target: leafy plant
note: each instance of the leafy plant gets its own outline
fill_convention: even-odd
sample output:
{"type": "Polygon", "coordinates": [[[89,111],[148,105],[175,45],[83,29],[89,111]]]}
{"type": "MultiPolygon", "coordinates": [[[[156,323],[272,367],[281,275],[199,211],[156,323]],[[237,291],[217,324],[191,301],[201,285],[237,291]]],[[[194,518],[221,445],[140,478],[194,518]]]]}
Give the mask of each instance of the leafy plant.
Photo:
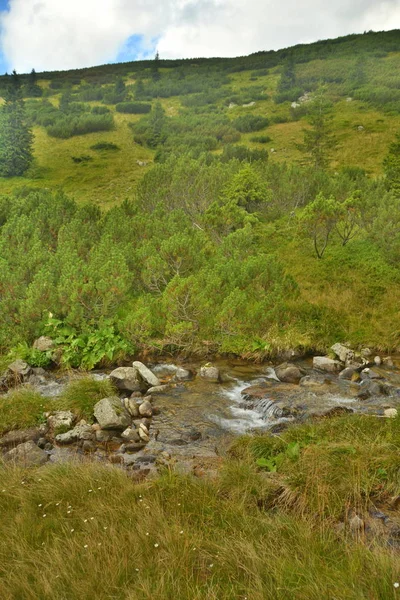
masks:
{"type": "Polygon", "coordinates": [[[65,366],[85,369],[90,370],[99,364],[110,363],[119,356],[129,354],[133,352],[132,345],[123,338],[117,331],[113,323],[108,320],[103,321],[100,326],[86,332],[79,332],[73,327],[67,324],[62,320],[50,316],[46,325],[47,330],[54,340],[55,344],[62,350],[62,362],[65,366]]]}

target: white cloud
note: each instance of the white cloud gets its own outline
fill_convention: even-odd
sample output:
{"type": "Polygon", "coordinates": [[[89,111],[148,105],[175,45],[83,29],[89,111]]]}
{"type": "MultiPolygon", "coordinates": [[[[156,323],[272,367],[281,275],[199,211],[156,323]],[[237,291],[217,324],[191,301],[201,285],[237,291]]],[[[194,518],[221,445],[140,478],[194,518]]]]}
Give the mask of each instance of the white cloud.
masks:
{"type": "Polygon", "coordinates": [[[400,27],[400,0],[331,0],[310,0],[302,4],[294,0],[185,0],[10,0],[10,11],[0,16],[2,48],[9,65],[19,71],[64,69],[98,64],[115,59],[130,36],[140,34],[145,35],[145,47],[152,48],[152,38],[158,37],[161,58],[208,56],[238,56],[261,50],[273,49],[369,29],[379,30],[400,27]]]}
{"type": "Polygon", "coordinates": [[[31,69],[42,70],[64,69],[97,64],[115,59],[129,36],[136,33],[144,34],[148,39],[159,34],[168,20],[170,4],[169,0],[141,0],[132,2],[128,0],[10,0],[10,10],[2,15],[1,21],[2,31],[1,41],[4,54],[10,66],[20,71],[27,71],[31,69]]]}

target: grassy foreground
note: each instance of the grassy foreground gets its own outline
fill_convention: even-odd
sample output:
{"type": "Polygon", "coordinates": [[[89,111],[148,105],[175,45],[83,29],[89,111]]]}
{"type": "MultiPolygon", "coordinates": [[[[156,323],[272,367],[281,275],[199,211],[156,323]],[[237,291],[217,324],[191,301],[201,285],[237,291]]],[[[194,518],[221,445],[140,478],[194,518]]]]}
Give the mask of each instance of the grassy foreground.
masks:
{"type": "Polygon", "coordinates": [[[400,572],[398,552],[376,538],[351,534],[346,524],[340,531],[338,525],[353,508],[361,516],[370,504],[383,508],[391,495],[399,493],[399,419],[390,420],[351,416],[293,428],[280,437],[243,438],[236,444],[217,479],[207,480],[179,477],[167,471],[159,480],[138,485],[122,470],[95,465],[62,465],[30,471],[0,467],[0,595],[3,600],[76,600],[85,598],[133,600],[140,599],[225,600],[321,600],[385,600],[397,597],[400,572]],[[268,472],[257,467],[256,457],[272,461],[277,472],[268,472]]]}

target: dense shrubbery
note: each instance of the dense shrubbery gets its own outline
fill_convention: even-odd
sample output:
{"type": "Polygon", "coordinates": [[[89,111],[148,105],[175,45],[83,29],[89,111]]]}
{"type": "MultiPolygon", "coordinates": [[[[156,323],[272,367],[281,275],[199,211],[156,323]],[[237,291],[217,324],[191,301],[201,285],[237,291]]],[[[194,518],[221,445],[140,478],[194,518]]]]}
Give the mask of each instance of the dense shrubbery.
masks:
{"type": "Polygon", "coordinates": [[[112,115],[107,107],[97,106],[91,107],[79,102],[71,102],[69,96],[60,102],[60,107],[57,108],[47,100],[39,101],[30,101],[26,104],[28,117],[33,124],[40,125],[46,128],[47,132],[50,136],[64,139],[83,134],[100,131],[108,131],[114,129],[114,120],[112,115]]]}
{"type": "Polygon", "coordinates": [[[146,114],[151,112],[151,104],[146,103],[134,102],[123,102],[116,105],[116,111],[120,113],[133,114],[146,114]]]}
{"type": "MultiPolygon", "coordinates": [[[[30,192],[0,201],[0,281],[2,325],[0,345],[4,350],[11,340],[29,340],[46,332],[49,312],[55,314],[67,338],[62,342],[69,364],[94,365],[103,358],[105,345],[121,352],[138,345],[203,352],[217,350],[242,354],[263,348],[274,349],[292,344],[307,347],[331,342],[339,335],[362,341],[380,335],[379,317],[366,320],[362,333],[351,318],[352,311],[365,309],[343,305],[327,308],[325,296],[314,295],[311,307],[302,291],[302,280],[329,281],[329,288],[343,286],[371,302],[381,316],[391,319],[392,332],[399,329],[390,299],[399,278],[397,263],[399,239],[392,231],[390,244],[383,232],[392,228],[386,219],[386,209],[393,210],[394,198],[376,183],[370,183],[362,173],[331,176],[320,172],[266,163],[264,154],[227,146],[221,159],[206,156],[199,160],[173,157],[149,171],[139,186],[136,201],[116,207],[103,215],[94,206],[78,206],[66,197],[45,192],[30,192]],[[313,219],[324,214],[313,202],[321,190],[327,198],[334,196],[339,208],[322,262],[313,258],[313,219]],[[69,335],[85,343],[76,349],[87,354],[68,358],[69,335]],[[356,214],[349,198],[359,198],[356,214]],[[336,275],[333,266],[339,262],[343,266],[336,275]],[[305,219],[292,219],[292,210],[305,219]],[[351,231],[344,246],[343,234],[351,231]]],[[[399,343],[395,335],[390,343],[399,343]]]]}
{"type": "Polygon", "coordinates": [[[99,115],[91,113],[91,114],[86,113],[78,116],[67,115],[57,119],[55,123],[47,127],[47,133],[52,137],[60,138],[64,139],[79,135],[101,131],[111,131],[114,127],[114,121],[111,114],[99,115]]]}
{"type": "Polygon", "coordinates": [[[248,114],[239,117],[233,121],[233,125],[236,129],[242,133],[254,132],[261,130],[265,128],[269,125],[269,119],[265,117],[259,115],[248,114]]]}

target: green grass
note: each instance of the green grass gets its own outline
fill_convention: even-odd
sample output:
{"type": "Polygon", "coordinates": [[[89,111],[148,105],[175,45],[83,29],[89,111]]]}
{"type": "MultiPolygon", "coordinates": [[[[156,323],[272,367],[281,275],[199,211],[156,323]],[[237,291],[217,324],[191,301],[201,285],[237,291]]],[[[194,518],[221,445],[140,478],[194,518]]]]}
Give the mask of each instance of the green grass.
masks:
{"type": "Polygon", "coordinates": [[[43,398],[39,393],[30,388],[20,388],[10,392],[5,396],[0,396],[0,434],[15,429],[23,429],[36,426],[43,422],[43,413],[52,408],[52,400],[43,398]]]}
{"type": "Polygon", "coordinates": [[[76,414],[79,418],[91,421],[93,418],[93,410],[96,403],[104,398],[115,395],[115,389],[109,380],[96,380],[90,377],[79,379],[70,383],[56,402],[58,410],[70,410],[76,414]]]}
{"type": "Polygon", "coordinates": [[[18,388],[5,395],[0,396],[0,434],[11,430],[22,429],[36,426],[44,422],[43,412],[59,410],[70,410],[80,419],[86,419],[92,422],[94,405],[100,400],[115,394],[115,390],[109,380],[99,381],[87,377],[70,382],[59,398],[44,398],[32,388],[18,388]]]}
{"type": "MultiPolygon", "coordinates": [[[[346,600],[389,600],[397,598],[393,585],[400,577],[399,557],[384,545],[367,543],[345,532],[339,533],[332,518],[320,519],[327,488],[337,479],[339,463],[346,464],[355,455],[344,452],[345,442],[370,453],[370,462],[380,462],[376,450],[385,447],[390,457],[398,447],[398,422],[350,418],[289,430],[281,443],[274,438],[258,438],[243,442],[235,451],[243,457],[227,459],[216,480],[204,480],[177,476],[167,471],[159,480],[137,485],[123,471],[98,465],[61,465],[28,471],[0,467],[1,484],[0,503],[0,591],[3,600],[52,600],[56,598],[75,600],[92,597],[102,600],[151,600],[246,600],[319,600],[323,598],[346,600]],[[268,474],[257,469],[254,457],[270,453],[274,445],[300,439],[303,446],[298,459],[289,468],[285,462],[281,472],[268,474]],[[297,486],[297,495],[287,496],[291,501],[271,503],[272,489],[276,498],[282,497],[282,490],[297,486]],[[315,462],[315,450],[324,457],[325,443],[330,449],[326,461],[315,462]],[[304,475],[308,476],[309,485],[295,484],[304,475]],[[310,504],[302,507],[300,490],[303,494],[310,504]],[[313,489],[321,495],[315,505],[313,489]],[[331,434],[338,436],[334,443],[327,440],[331,434]]],[[[364,490],[360,484],[367,475],[356,469],[347,483],[354,487],[354,495],[364,490]]],[[[340,502],[349,500],[349,493],[339,484],[337,496],[340,502]]],[[[360,509],[351,495],[350,507],[360,509]]],[[[383,480],[386,491],[393,488],[383,480]]],[[[342,466],[342,473],[351,466],[342,466]]]]}

